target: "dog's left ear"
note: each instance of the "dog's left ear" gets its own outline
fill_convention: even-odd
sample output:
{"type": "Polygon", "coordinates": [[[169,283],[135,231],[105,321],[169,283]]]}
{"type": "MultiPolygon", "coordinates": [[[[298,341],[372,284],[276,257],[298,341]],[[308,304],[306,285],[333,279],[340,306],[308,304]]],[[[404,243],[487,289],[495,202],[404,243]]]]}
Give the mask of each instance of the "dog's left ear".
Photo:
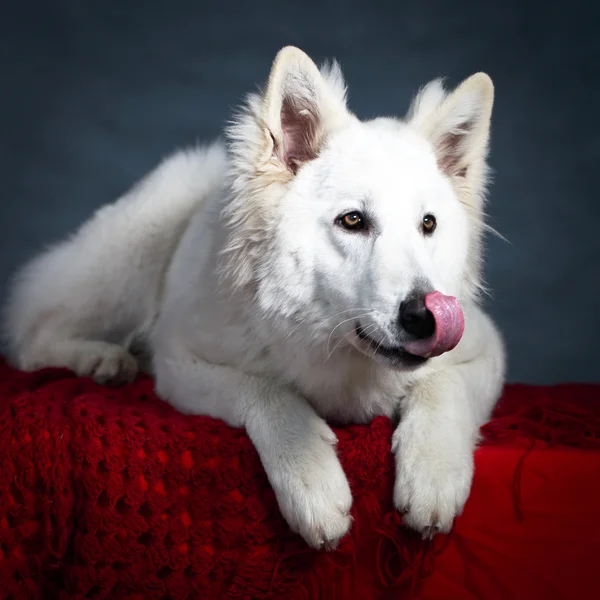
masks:
{"type": "Polygon", "coordinates": [[[318,154],[328,134],[344,124],[350,116],[345,104],[345,87],[339,66],[335,63],[330,67],[326,67],[320,71],[311,59],[303,52],[297,48],[289,46],[281,50],[276,57],[271,71],[266,92],[263,101],[263,119],[268,131],[268,143],[272,144],[272,159],[293,176],[301,165],[315,158],[318,154]]]}
{"type": "Polygon", "coordinates": [[[439,81],[433,82],[422,91],[414,102],[409,115],[409,122],[419,130],[432,144],[441,170],[450,177],[465,178],[473,167],[478,171],[486,157],[489,138],[490,122],[494,96],[494,86],[489,76],[484,73],[477,73],[466,80],[453,92],[446,97],[439,81]]]}

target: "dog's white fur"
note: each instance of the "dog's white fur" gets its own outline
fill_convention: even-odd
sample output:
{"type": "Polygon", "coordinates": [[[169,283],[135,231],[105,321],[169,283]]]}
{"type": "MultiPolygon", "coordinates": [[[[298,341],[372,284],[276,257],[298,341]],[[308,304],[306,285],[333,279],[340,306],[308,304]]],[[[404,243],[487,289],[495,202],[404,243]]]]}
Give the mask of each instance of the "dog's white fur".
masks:
{"type": "Polygon", "coordinates": [[[364,423],[376,415],[401,416],[391,444],[397,467],[395,503],[409,525],[427,535],[449,529],[468,497],[473,473],[473,453],[480,425],[487,420],[503,385],[504,357],[502,341],[490,319],[478,308],[486,165],[493,87],[487,74],[475,74],[449,95],[436,80],[418,93],[405,120],[382,118],[361,123],[346,107],[346,88],[337,62],[319,69],[302,51],[288,46],[277,55],[265,93],[252,95],[230,128],[228,153],[219,143],[175,154],[115,203],[98,211],[78,232],[28,264],[16,279],[5,317],[14,363],[26,370],[62,365],[104,383],[133,379],[140,365],[139,348],[149,350],[158,393],[183,412],[208,415],[245,428],[259,453],[286,520],[313,547],[333,547],[350,528],[351,491],[335,452],[336,437],[324,419],[364,423]],[[382,344],[391,343],[399,305],[418,281],[427,281],[442,293],[459,297],[465,314],[465,333],[457,348],[416,368],[392,366],[363,345],[354,332],[357,317],[382,344]],[[360,208],[374,221],[371,233],[348,233],[336,224],[336,216],[360,208]],[[424,236],[419,226],[425,213],[434,213],[439,224],[433,236],[424,236]]]}

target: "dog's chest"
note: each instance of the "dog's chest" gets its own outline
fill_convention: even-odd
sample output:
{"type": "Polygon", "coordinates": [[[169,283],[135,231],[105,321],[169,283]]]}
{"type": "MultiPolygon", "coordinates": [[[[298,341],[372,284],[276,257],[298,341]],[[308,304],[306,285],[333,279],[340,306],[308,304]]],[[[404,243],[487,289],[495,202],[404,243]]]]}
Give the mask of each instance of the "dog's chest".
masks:
{"type": "Polygon", "coordinates": [[[367,423],[377,416],[386,416],[392,418],[397,415],[401,399],[406,394],[406,385],[396,376],[371,370],[358,370],[347,373],[340,373],[331,368],[320,368],[316,367],[298,383],[301,391],[319,414],[325,418],[345,423],[367,423]]]}

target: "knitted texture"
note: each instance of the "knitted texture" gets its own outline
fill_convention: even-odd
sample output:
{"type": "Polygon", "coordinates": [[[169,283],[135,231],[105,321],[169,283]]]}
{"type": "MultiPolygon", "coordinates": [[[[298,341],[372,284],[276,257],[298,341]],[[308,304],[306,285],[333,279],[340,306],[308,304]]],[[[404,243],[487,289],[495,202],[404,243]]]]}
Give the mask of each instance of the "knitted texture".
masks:
{"type": "Polygon", "coordinates": [[[283,598],[295,599],[402,598],[584,598],[597,578],[591,564],[598,558],[600,533],[598,514],[600,458],[600,387],[580,385],[551,387],[508,386],[493,421],[483,429],[484,444],[477,452],[474,491],[452,534],[426,543],[404,528],[392,502],[394,464],[390,449],[392,423],[379,417],[369,425],[337,428],[340,458],[354,495],[352,530],[334,553],[312,551],[289,530],[280,513],[257,454],[245,433],[210,418],[183,416],[156,398],[148,377],[118,389],[107,389],[58,368],[27,375],[0,364],[0,598],[137,598],[142,599],[283,598]],[[532,564],[538,552],[542,567],[532,564]]]}

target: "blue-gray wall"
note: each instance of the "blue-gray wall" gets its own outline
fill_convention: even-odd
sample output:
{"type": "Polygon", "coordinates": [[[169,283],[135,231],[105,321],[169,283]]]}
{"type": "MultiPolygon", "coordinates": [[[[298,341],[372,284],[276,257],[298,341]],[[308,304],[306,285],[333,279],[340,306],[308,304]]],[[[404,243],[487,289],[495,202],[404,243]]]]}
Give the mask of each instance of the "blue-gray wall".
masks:
{"type": "Polygon", "coordinates": [[[494,294],[489,308],[506,334],[510,356],[510,380],[545,383],[569,380],[600,380],[599,338],[600,334],[600,199],[596,186],[600,169],[600,55],[599,14],[591,2],[465,2],[458,0],[371,2],[232,2],[109,0],[24,0],[0,3],[0,291],[16,266],[45,244],[65,234],[99,205],[116,197],[173,148],[216,135],[244,93],[264,81],[275,52],[285,44],[298,45],[318,60],[335,55],[342,63],[350,88],[350,107],[363,118],[383,114],[403,114],[416,87],[441,74],[453,85],[476,70],[487,70],[497,85],[491,161],[496,173],[490,204],[491,224],[511,242],[488,241],[487,277],[494,294]]]}

